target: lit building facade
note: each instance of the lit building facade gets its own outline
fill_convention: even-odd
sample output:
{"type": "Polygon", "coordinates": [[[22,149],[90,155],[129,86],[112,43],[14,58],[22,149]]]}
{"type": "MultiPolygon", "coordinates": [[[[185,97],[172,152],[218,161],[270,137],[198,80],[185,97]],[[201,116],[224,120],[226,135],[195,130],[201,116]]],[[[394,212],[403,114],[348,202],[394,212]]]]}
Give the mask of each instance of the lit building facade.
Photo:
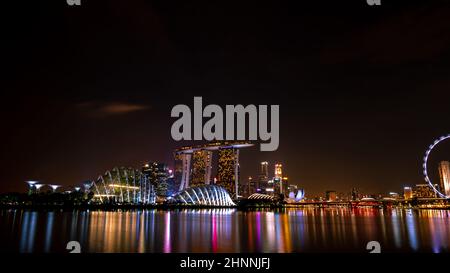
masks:
{"type": "Polygon", "coordinates": [[[447,197],[450,196],[450,162],[448,161],[441,161],[439,164],[440,187],[441,190],[440,190],[442,194],[446,195],[447,197]]]}
{"type": "Polygon", "coordinates": [[[282,179],[282,164],[277,163],[276,165],[275,163],[275,174],[274,178],[277,178],[282,179]]]}
{"type": "Polygon", "coordinates": [[[239,174],[239,150],[232,148],[223,148],[219,150],[218,174],[217,185],[221,186],[227,190],[232,196],[238,196],[239,174]]]}
{"type": "Polygon", "coordinates": [[[413,191],[411,187],[404,187],[404,198],[405,200],[409,200],[413,198],[413,191]]]}
{"type": "Polygon", "coordinates": [[[289,192],[288,190],[289,184],[288,185],[289,181],[289,180],[287,176],[286,176],[282,178],[281,183],[282,183],[281,186],[281,191],[282,189],[281,193],[285,195],[286,196],[287,196],[289,192]]]}
{"type": "Polygon", "coordinates": [[[285,194],[283,193],[287,192],[287,183],[288,178],[286,176],[285,180],[287,181],[284,181],[284,179],[282,175],[282,164],[277,163],[276,165],[275,163],[274,176],[272,183],[273,183],[271,187],[273,188],[273,190],[272,194],[276,195],[281,194],[285,194]]]}
{"type": "Polygon", "coordinates": [[[142,172],[146,177],[150,183],[154,186],[157,195],[163,197],[167,196],[169,188],[168,181],[170,175],[168,166],[163,163],[154,162],[145,164],[142,168],[142,172]]]}
{"type": "MultiPolygon", "coordinates": [[[[436,192],[433,189],[430,185],[426,184],[416,184],[412,189],[412,191],[413,197],[420,198],[418,199],[429,198],[436,198],[437,196],[436,192]]],[[[437,186],[439,185],[434,185],[435,188],[439,187],[437,186]]]]}
{"type": "Polygon", "coordinates": [[[261,193],[261,192],[265,193],[267,187],[269,187],[268,182],[269,182],[268,163],[269,162],[265,161],[260,163],[261,167],[260,173],[258,179],[258,183],[257,183],[255,192],[257,192],[261,193]]]}
{"type": "Polygon", "coordinates": [[[193,151],[192,160],[192,172],[190,186],[198,186],[206,184],[210,184],[211,179],[212,163],[212,151],[204,150],[193,151]]]}
{"type": "Polygon", "coordinates": [[[249,177],[248,180],[248,185],[247,183],[248,188],[247,192],[247,196],[249,196],[254,193],[256,193],[258,188],[258,184],[253,177],[249,177]]]}
{"type": "Polygon", "coordinates": [[[239,152],[241,148],[253,146],[253,144],[242,142],[235,142],[231,143],[225,142],[219,142],[215,143],[211,143],[194,147],[184,147],[176,150],[174,154],[175,158],[175,169],[174,176],[175,184],[180,184],[179,191],[182,191],[191,187],[195,187],[204,185],[213,184],[220,186],[227,190],[233,198],[237,198],[242,190],[242,186],[239,186],[239,152]],[[214,151],[217,151],[218,157],[217,175],[213,183],[211,181],[213,165],[213,157],[214,151]]]}

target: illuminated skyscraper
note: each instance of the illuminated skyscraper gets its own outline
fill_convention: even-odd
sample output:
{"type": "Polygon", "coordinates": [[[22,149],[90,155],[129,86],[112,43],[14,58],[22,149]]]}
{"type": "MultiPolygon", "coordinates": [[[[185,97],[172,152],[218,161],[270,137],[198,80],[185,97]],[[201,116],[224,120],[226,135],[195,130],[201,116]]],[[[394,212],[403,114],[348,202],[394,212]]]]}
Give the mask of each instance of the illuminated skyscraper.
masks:
{"type": "Polygon", "coordinates": [[[269,176],[268,169],[268,162],[264,161],[265,162],[261,162],[261,170],[258,178],[258,182],[256,185],[256,192],[262,192],[264,193],[266,188],[269,186],[268,183],[269,179],[268,174],[269,176]]]}
{"type": "Polygon", "coordinates": [[[278,178],[282,179],[282,164],[275,164],[275,174],[274,178],[278,178]]]}
{"type": "Polygon", "coordinates": [[[167,196],[168,190],[168,186],[169,170],[166,164],[162,163],[152,162],[154,163],[149,163],[145,164],[142,168],[142,172],[146,178],[154,187],[157,195],[160,196],[167,196]]]}
{"type": "Polygon", "coordinates": [[[256,180],[251,177],[249,177],[248,180],[248,185],[247,183],[248,189],[248,196],[250,196],[252,194],[257,192],[257,188],[258,184],[256,180]]]}
{"type": "Polygon", "coordinates": [[[268,162],[266,161],[262,162],[261,163],[261,170],[260,174],[263,176],[268,177],[268,162]]]}
{"type": "Polygon", "coordinates": [[[288,191],[289,181],[287,176],[286,176],[282,178],[281,185],[281,193],[285,195],[286,196],[287,196],[289,192],[288,191]]]}
{"type": "Polygon", "coordinates": [[[193,153],[192,160],[192,174],[191,178],[190,187],[203,185],[206,184],[210,184],[212,165],[212,151],[204,150],[198,150],[193,153]]]}
{"type": "Polygon", "coordinates": [[[439,163],[439,167],[440,183],[441,193],[447,196],[450,196],[450,162],[448,161],[442,161],[439,163]]]}
{"type": "MultiPolygon", "coordinates": [[[[285,188],[283,184],[283,183],[282,170],[282,164],[277,163],[276,165],[275,163],[275,175],[273,179],[273,182],[274,194],[282,194],[287,191],[286,189],[287,185],[287,183],[285,188]]],[[[287,176],[286,178],[286,184],[287,182],[287,176]]]]}
{"type": "Polygon", "coordinates": [[[229,148],[220,148],[218,154],[219,154],[218,171],[218,179],[217,184],[225,188],[229,192],[231,196],[235,197],[238,193],[239,167],[239,149],[229,148]]]}

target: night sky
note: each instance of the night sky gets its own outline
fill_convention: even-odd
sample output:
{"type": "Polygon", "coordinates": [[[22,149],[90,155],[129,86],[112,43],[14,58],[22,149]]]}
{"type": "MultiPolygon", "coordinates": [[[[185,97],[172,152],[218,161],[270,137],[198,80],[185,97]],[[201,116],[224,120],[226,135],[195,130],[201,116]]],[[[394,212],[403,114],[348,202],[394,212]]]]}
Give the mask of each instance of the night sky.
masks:
{"type": "MultiPolygon", "coordinates": [[[[81,0],[81,7],[69,7],[64,0],[52,1],[14,1],[16,6],[2,6],[2,79],[0,192],[25,191],[25,180],[33,179],[70,186],[92,179],[115,166],[140,167],[145,161],[160,161],[173,165],[172,149],[188,143],[177,143],[171,139],[170,128],[175,119],[170,117],[171,108],[180,103],[193,107],[193,96],[202,96],[204,104],[253,104],[280,105],[280,146],[276,152],[259,152],[259,145],[241,152],[241,175],[257,175],[260,161],[270,161],[272,174],[274,162],[281,162],[290,182],[304,187],[307,195],[320,194],[331,189],[347,193],[354,186],[367,193],[400,191],[404,185],[423,183],[421,163],[425,150],[435,138],[450,133],[450,4],[446,1],[396,1],[395,5],[385,0],[380,7],[367,6],[365,0],[341,1],[316,1],[318,5],[282,3],[263,1],[195,1],[113,1],[81,0]]],[[[432,174],[437,177],[437,161],[450,158],[450,143],[443,143],[431,158],[432,174]]]]}

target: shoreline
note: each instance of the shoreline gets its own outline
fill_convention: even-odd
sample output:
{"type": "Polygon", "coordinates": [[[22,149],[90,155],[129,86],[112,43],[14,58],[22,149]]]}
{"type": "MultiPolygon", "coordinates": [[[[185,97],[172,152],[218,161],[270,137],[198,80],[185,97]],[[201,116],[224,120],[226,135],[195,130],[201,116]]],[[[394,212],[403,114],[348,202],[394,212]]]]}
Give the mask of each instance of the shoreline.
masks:
{"type": "Polygon", "coordinates": [[[66,211],[73,210],[84,210],[107,211],[130,210],[164,210],[168,211],[173,210],[186,210],[193,209],[191,210],[212,209],[234,209],[242,211],[264,209],[268,210],[289,209],[311,209],[309,208],[317,209],[340,208],[350,209],[359,208],[368,208],[384,210],[387,209],[402,209],[425,210],[450,210],[450,207],[380,207],[376,206],[372,207],[361,207],[339,206],[324,206],[298,205],[294,206],[290,205],[248,205],[242,206],[238,205],[234,206],[222,206],[188,205],[169,205],[165,204],[147,205],[98,205],[90,204],[88,205],[0,205],[0,209],[8,209],[31,210],[39,211],[44,210],[62,210],[66,211]]]}

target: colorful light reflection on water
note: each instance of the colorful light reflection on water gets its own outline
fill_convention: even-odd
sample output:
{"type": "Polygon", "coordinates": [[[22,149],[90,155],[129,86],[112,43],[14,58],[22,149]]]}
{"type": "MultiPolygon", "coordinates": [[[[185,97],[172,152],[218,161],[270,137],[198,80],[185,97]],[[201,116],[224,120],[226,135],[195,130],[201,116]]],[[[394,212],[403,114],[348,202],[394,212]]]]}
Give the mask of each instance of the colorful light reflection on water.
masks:
{"type": "Polygon", "coordinates": [[[352,251],[364,252],[367,241],[375,240],[381,243],[383,251],[394,252],[400,251],[417,252],[449,252],[450,236],[450,211],[440,210],[410,210],[348,209],[342,208],[314,209],[281,209],[277,210],[241,211],[234,209],[210,209],[114,211],[80,211],[68,212],[56,211],[44,212],[17,210],[0,210],[1,252],[68,252],[65,248],[68,241],[80,241],[83,252],[113,252],[130,253],[161,252],[165,253],[176,252],[316,252],[352,251]]]}

